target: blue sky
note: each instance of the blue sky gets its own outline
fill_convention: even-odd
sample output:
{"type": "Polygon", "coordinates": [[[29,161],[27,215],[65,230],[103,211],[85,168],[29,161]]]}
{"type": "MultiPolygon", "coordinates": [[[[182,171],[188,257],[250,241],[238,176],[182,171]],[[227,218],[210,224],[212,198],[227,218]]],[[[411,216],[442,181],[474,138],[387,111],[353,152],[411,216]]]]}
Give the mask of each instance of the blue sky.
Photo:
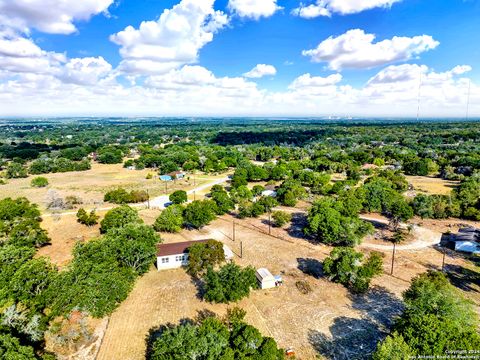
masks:
{"type": "MultiPolygon", "coordinates": [[[[33,0],[14,7],[13,0],[0,0],[0,62],[0,107],[0,115],[69,115],[111,114],[116,115],[255,115],[362,116],[414,116],[418,84],[422,81],[420,94],[424,103],[424,116],[463,116],[470,86],[470,113],[480,116],[480,46],[480,2],[475,0],[377,0],[378,6],[369,8],[365,4],[376,2],[361,0],[285,0],[201,0],[203,21],[208,23],[215,10],[221,21],[211,33],[213,39],[195,44],[194,55],[175,55],[171,60],[157,59],[162,51],[182,52],[187,40],[161,36],[153,40],[151,34],[139,31],[141,22],[148,21],[161,33],[163,28],[158,18],[165,12],[187,5],[188,0],[85,0],[85,6],[77,8],[73,0],[69,7],[52,14],[41,8],[41,0],[33,0]],[[348,33],[348,41],[354,44],[355,51],[348,60],[325,44],[321,51],[306,56],[305,51],[314,50],[331,36],[336,47],[348,33]],[[39,66],[23,66],[26,60],[19,39],[23,41],[22,46],[35,46],[43,55],[35,54],[34,59],[39,66]],[[276,70],[254,78],[244,75],[258,64],[265,64],[276,70]],[[202,106],[202,100],[185,95],[203,92],[227,103],[219,107],[213,99],[202,106]],[[328,16],[304,16],[298,10],[310,5],[328,12],[328,16]],[[139,44],[120,36],[115,42],[111,36],[121,32],[130,25],[139,44]],[[128,107],[118,106],[116,98],[121,95],[133,100],[128,107]],[[375,61],[371,66],[355,59],[369,56],[370,50],[375,61]],[[391,41],[396,37],[403,37],[407,48],[391,41]],[[365,48],[385,40],[387,48],[365,48]],[[48,109],[33,109],[46,102],[51,104],[48,109]],[[102,67],[102,71],[89,72],[92,66],[102,67]],[[91,103],[100,97],[103,101],[101,106],[91,103]],[[375,39],[365,40],[364,35],[375,34],[375,39]],[[36,17],[30,16],[37,1],[40,5],[34,8],[36,17]],[[55,85],[46,86],[49,76],[55,85]],[[66,14],[72,19],[62,23],[66,14]],[[146,51],[145,44],[155,46],[146,51]],[[62,98],[63,90],[71,94],[62,98]],[[32,94],[32,81],[37,92],[32,94]],[[72,93],[80,94],[72,100],[72,93]],[[339,108],[349,110],[343,114],[339,108]]],[[[199,30],[189,29],[186,36],[197,36],[199,30]]],[[[60,0],[46,0],[53,8],[60,0]]],[[[190,15],[181,15],[191,22],[190,15]]]]}

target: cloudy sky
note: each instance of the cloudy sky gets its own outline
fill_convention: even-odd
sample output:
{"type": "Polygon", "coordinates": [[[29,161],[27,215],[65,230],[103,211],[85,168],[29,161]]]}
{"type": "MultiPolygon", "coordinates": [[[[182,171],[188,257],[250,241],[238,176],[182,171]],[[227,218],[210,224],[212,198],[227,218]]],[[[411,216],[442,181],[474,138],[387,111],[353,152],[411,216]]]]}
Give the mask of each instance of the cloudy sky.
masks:
{"type": "Polygon", "coordinates": [[[140,0],[0,0],[0,116],[103,116],[335,116],[416,117],[457,117],[480,116],[480,0],[140,0]]]}

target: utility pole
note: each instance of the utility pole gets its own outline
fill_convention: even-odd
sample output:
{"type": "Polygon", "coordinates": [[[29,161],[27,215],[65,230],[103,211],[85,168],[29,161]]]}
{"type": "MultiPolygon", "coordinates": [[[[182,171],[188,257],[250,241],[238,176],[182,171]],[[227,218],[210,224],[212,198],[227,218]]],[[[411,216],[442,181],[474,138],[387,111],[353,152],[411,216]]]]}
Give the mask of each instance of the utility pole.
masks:
{"type": "Polygon", "coordinates": [[[394,241],[393,246],[392,260],[391,269],[391,275],[393,275],[394,266],[395,254],[396,248],[396,244],[394,241]]]}
{"type": "Polygon", "coordinates": [[[442,272],[444,272],[445,266],[446,250],[445,246],[444,248],[443,246],[443,252],[442,267],[442,272]]]}
{"type": "Polygon", "coordinates": [[[196,193],[194,189],[193,194],[194,202],[196,199],[196,193]]]}
{"type": "Polygon", "coordinates": [[[233,221],[233,225],[232,236],[233,241],[235,242],[235,237],[236,239],[235,232],[235,221],[233,221]]]}
{"type": "Polygon", "coordinates": [[[271,235],[271,211],[269,211],[269,218],[268,222],[269,230],[269,235],[271,235]]]}
{"type": "Polygon", "coordinates": [[[240,258],[244,259],[243,258],[243,241],[241,241],[240,244],[240,258]]]}

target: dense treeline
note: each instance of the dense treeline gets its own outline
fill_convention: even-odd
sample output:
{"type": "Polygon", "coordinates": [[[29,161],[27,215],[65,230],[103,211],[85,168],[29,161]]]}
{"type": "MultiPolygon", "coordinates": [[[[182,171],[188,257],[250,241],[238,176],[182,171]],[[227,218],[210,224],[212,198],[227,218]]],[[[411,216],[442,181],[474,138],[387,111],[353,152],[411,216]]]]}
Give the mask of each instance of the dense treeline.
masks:
{"type": "Polygon", "coordinates": [[[136,277],[146,272],[156,259],[156,246],[161,240],[152,227],[145,226],[135,210],[126,206],[109,211],[102,222],[102,230],[104,234],[101,238],[84,243],[78,243],[73,252],[73,259],[66,269],[60,271],[45,258],[35,256],[36,248],[45,245],[49,240],[48,235],[40,226],[41,219],[39,209],[22,198],[14,200],[8,198],[0,201],[0,354],[12,359],[36,359],[42,356],[47,359],[42,345],[44,334],[49,328],[51,321],[58,316],[66,316],[73,310],[85,311],[95,317],[102,317],[109,314],[126,298],[132,287],[136,277]]]}
{"type": "Polygon", "coordinates": [[[462,354],[473,354],[480,348],[480,336],[478,332],[478,316],[472,303],[464,298],[457,289],[453,287],[443,273],[430,271],[415,278],[410,287],[403,295],[406,307],[402,316],[396,320],[392,334],[381,343],[373,357],[374,360],[395,359],[405,360],[420,356],[425,357],[443,357],[449,354],[456,354],[459,350],[465,352],[462,354]]]}

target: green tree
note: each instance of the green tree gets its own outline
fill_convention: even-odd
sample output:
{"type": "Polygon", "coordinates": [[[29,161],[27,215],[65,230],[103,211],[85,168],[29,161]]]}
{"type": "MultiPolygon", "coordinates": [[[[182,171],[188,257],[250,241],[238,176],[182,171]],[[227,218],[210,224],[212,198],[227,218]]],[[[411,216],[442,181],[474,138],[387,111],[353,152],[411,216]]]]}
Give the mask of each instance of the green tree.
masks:
{"type": "Polygon", "coordinates": [[[0,358],[7,360],[39,360],[35,355],[34,350],[31,346],[25,346],[21,344],[19,339],[9,334],[0,334],[0,358]]]}
{"type": "Polygon", "coordinates": [[[255,269],[253,267],[241,268],[237,265],[233,263],[228,263],[216,271],[209,267],[204,278],[205,284],[205,292],[204,297],[208,302],[222,303],[226,303],[238,301],[250,294],[250,290],[258,288],[258,285],[255,273],[255,269]]]}
{"type": "Polygon", "coordinates": [[[187,205],[184,211],[184,220],[185,224],[194,228],[199,229],[207,225],[216,218],[216,203],[210,200],[206,200],[202,201],[197,200],[192,202],[187,205]]]}
{"type": "Polygon", "coordinates": [[[28,177],[27,169],[21,164],[16,162],[11,162],[7,167],[5,176],[7,179],[20,178],[24,178],[28,177]]]}
{"type": "Polygon", "coordinates": [[[132,223],[120,228],[112,228],[106,233],[105,238],[112,243],[113,248],[116,253],[118,262],[120,266],[130,268],[139,275],[147,272],[156,259],[157,245],[161,242],[161,238],[156,234],[152,227],[142,224],[132,223]]]}
{"type": "Polygon", "coordinates": [[[184,222],[183,215],[183,208],[179,205],[172,205],[163,210],[156,220],[153,226],[156,231],[163,232],[175,233],[180,231],[184,222]]]}
{"type": "Polygon", "coordinates": [[[340,283],[344,285],[353,291],[359,293],[363,293],[367,291],[371,280],[374,276],[379,275],[382,271],[383,261],[379,253],[372,253],[365,261],[363,254],[355,251],[354,249],[346,247],[338,247],[333,250],[323,263],[323,269],[325,274],[332,281],[340,283]]]}
{"type": "Polygon", "coordinates": [[[169,195],[169,200],[174,204],[182,204],[188,201],[188,199],[186,191],[180,190],[178,190],[169,195]]]}
{"type": "Polygon", "coordinates": [[[113,228],[123,227],[131,223],[143,223],[143,220],[139,216],[137,210],[132,208],[127,205],[124,205],[108,211],[105,216],[101,223],[100,231],[104,233],[113,228]]]}
{"type": "Polygon", "coordinates": [[[376,352],[372,355],[372,360],[409,360],[415,357],[415,353],[405,341],[402,336],[395,332],[392,336],[388,336],[384,341],[378,344],[376,352]]]}
{"type": "Polygon", "coordinates": [[[196,277],[203,274],[209,267],[213,267],[224,262],[225,260],[225,256],[223,247],[223,243],[213,240],[209,240],[208,242],[195,244],[189,247],[188,252],[188,259],[187,272],[191,275],[196,277]]]}

